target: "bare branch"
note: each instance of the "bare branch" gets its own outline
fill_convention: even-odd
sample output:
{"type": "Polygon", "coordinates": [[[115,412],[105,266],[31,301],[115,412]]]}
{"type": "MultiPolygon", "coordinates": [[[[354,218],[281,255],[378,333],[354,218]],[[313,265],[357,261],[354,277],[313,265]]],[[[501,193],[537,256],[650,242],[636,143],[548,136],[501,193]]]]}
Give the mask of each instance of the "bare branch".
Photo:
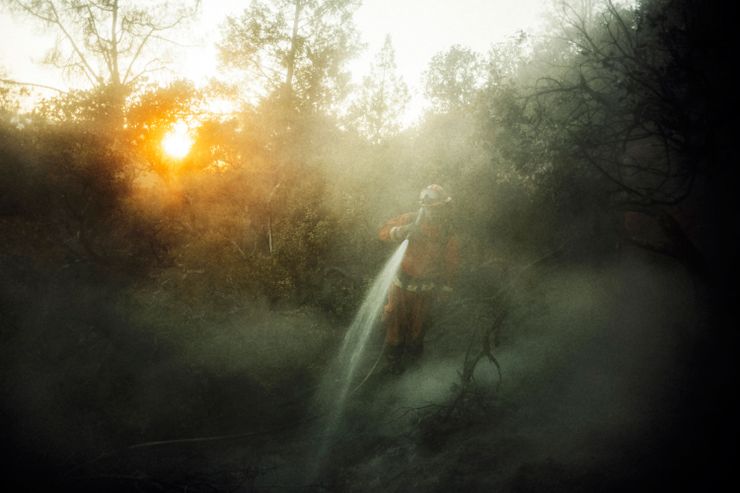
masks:
{"type": "Polygon", "coordinates": [[[202,48],[206,46],[203,44],[191,44],[185,43],[178,41],[159,35],[153,34],[151,38],[171,44],[179,47],[188,48],[202,48]]]}
{"type": "Polygon", "coordinates": [[[19,6],[21,9],[31,16],[50,24],[56,24],[56,20],[54,18],[43,15],[42,13],[38,11],[33,9],[20,0],[12,0],[12,3],[19,6]]]}
{"type": "Polygon", "coordinates": [[[131,73],[134,64],[139,58],[145,46],[148,42],[150,38],[155,31],[155,29],[151,28],[147,35],[143,38],[136,51],[132,57],[126,70],[124,77],[123,76],[122,81],[125,85],[129,82],[128,78],[131,73]]]}
{"type": "Polygon", "coordinates": [[[132,78],[125,83],[130,84],[141,78],[143,76],[147,74],[163,70],[167,68],[160,58],[156,58],[149,61],[142,70],[135,75],[131,77],[132,78]],[[162,63],[158,66],[151,69],[150,66],[155,63],[162,63]]]}
{"type": "Polygon", "coordinates": [[[98,30],[95,17],[89,4],[85,6],[88,13],[88,25],[95,37],[99,52],[101,53],[108,69],[112,72],[113,68],[111,59],[110,54],[103,44],[103,39],[98,30]]]}
{"type": "Polygon", "coordinates": [[[95,79],[100,84],[102,84],[102,79],[91,66],[87,59],[80,49],[72,36],[60,20],[57,10],[52,1],[48,2],[54,14],[54,22],[59,28],[72,46],[73,49],[79,58],[82,64],[91,77],[95,79]]]}
{"type": "Polygon", "coordinates": [[[43,84],[28,82],[18,81],[10,79],[0,78],[0,83],[14,85],[34,87],[51,90],[55,91],[62,94],[66,94],[68,92],[61,89],[51,86],[43,84]]]}

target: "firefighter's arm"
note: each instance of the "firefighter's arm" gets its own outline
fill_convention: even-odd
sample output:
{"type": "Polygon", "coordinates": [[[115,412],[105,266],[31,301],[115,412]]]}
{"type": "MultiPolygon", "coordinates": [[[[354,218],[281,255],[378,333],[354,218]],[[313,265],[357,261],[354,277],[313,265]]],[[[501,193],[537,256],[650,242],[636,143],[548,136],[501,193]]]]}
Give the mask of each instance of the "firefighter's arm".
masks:
{"type": "Polygon", "coordinates": [[[380,240],[388,242],[399,242],[406,238],[415,218],[414,213],[407,213],[400,216],[395,217],[384,224],[379,231],[379,236],[380,240]]]}

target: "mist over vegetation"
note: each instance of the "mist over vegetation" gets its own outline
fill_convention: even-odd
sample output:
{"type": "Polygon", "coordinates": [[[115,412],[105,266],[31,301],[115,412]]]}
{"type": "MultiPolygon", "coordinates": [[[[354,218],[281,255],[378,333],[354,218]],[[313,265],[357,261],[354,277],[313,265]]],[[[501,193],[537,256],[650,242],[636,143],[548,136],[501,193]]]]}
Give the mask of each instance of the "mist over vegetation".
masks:
{"type": "MultiPolygon", "coordinates": [[[[410,90],[397,72],[392,38],[387,39],[362,82],[353,86],[346,66],[362,45],[351,19],[360,2],[349,0],[246,1],[244,13],[224,20],[218,55],[225,75],[200,88],[183,79],[164,85],[147,76],[163,59],[154,40],[197,17],[200,2],[169,2],[152,8],[128,1],[2,1],[3,13],[61,32],[47,61],[87,82],[83,88],[39,98],[29,111],[23,105],[39,87],[12,80],[12,67],[0,67],[0,409],[3,425],[3,483],[29,490],[124,491],[618,491],[686,486],[710,491],[729,477],[737,436],[734,371],[737,245],[735,126],[738,81],[726,67],[736,56],[726,41],[731,8],[689,0],[645,0],[632,4],[596,1],[554,1],[544,32],[519,34],[480,53],[456,44],[431,58],[423,79],[428,108],[413,126],[402,125],[410,90]],[[378,240],[378,229],[388,218],[418,209],[419,190],[435,182],[448,190],[463,263],[453,298],[433,310],[422,364],[398,377],[366,383],[350,395],[344,419],[319,477],[306,477],[305,468],[316,447],[313,397],[372,281],[394,250],[378,240]],[[182,158],[166,151],[161,142],[176,128],[184,129],[182,158]]],[[[365,374],[383,349],[380,326],[370,339],[365,374]]]]}

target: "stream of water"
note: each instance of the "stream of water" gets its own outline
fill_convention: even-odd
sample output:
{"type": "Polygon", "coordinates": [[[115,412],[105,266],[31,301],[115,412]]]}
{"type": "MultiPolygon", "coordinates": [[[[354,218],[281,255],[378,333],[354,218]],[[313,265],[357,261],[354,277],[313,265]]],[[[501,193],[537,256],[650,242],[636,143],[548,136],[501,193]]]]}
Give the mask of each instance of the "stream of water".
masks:
{"type": "Polygon", "coordinates": [[[338,354],[323,381],[318,395],[319,405],[328,410],[327,417],[322,421],[321,446],[314,458],[313,474],[318,473],[323,459],[331,446],[340,423],[353,383],[357,383],[356,374],[371,333],[376,326],[386,300],[387,293],[396,275],[408,246],[408,240],[404,240],[385,265],[374,281],[345,336],[338,354]]]}

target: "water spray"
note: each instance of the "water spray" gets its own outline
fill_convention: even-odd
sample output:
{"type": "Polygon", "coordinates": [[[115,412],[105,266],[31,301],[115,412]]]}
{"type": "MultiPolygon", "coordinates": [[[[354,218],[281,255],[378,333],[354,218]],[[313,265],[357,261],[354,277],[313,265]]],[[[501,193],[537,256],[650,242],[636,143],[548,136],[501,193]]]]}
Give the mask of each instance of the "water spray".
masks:
{"type": "Polygon", "coordinates": [[[317,398],[319,405],[332,404],[321,432],[321,445],[312,465],[310,474],[314,477],[320,473],[322,463],[339,429],[349,395],[357,391],[371,376],[382,356],[382,352],[366,376],[353,388],[356,373],[360,365],[369,336],[377,323],[389,289],[397,275],[410,241],[419,230],[426,214],[425,207],[421,206],[418,211],[414,220],[408,227],[405,238],[385,265],[374,281],[344,338],[340,351],[321,385],[317,398]]]}
{"type": "MultiPolygon", "coordinates": [[[[375,279],[345,336],[338,354],[320,387],[317,397],[319,406],[331,403],[332,407],[329,411],[322,430],[321,445],[318,452],[314,457],[311,474],[315,475],[319,473],[324,458],[330,447],[339,428],[348,397],[370,335],[376,326],[386,300],[388,290],[395,279],[409,243],[408,236],[399,246],[375,279]]],[[[417,223],[420,222],[420,213],[417,217],[417,223]]]]}

